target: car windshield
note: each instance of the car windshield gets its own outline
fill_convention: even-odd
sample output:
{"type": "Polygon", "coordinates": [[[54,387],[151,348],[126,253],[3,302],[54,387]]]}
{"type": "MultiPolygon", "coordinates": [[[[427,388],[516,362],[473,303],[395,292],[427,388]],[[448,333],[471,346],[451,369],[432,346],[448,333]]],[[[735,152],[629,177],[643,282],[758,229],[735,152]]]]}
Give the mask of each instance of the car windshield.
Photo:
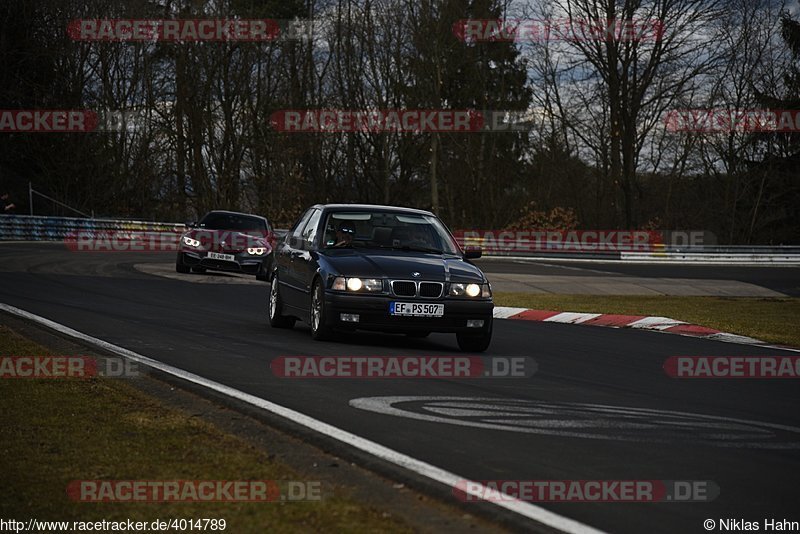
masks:
{"type": "Polygon", "coordinates": [[[328,216],[325,226],[325,239],[324,243],[326,248],[356,247],[373,248],[384,248],[422,252],[454,254],[459,254],[459,249],[450,234],[438,218],[429,215],[380,211],[361,211],[357,212],[334,212],[328,216]]]}
{"type": "Polygon", "coordinates": [[[257,217],[242,214],[216,213],[208,213],[199,223],[198,226],[205,229],[235,231],[246,233],[256,233],[262,235],[266,234],[267,228],[264,220],[257,217]]]}

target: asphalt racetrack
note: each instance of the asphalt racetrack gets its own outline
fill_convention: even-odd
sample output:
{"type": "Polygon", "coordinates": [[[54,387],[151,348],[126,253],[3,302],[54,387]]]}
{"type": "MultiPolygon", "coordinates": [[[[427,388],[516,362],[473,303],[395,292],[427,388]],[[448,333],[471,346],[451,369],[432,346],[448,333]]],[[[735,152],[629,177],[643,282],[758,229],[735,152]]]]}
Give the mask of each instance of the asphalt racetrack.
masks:
{"type": "MultiPolygon", "coordinates": [[[[602,282],[608,287],[606,291],[585,291],[594,294],[643,294],[742,296],[800,296],[800,267],[785,265],[731,265],[697,264],[692,262],[663,264],[653,263],[629,263],[617,261],[566,261],[555,259],[540,260],[516,259],[493,257],[475,261],[489,275],[500,275],[504,278],[512,276],[516,282],[531,280],[535,292],[548,292],[548,287],[560,289],[560,293],[584,293],[579,290],[581,281],[602,282]],[[535,289],[537,281],[542,281],[541,291],[535,289]]],[[[510,286],[501,290],[512,291],[525,288],[510,286]]]]}
{"type": "MultiPolygon", "coordinates": [[[[454,335],[434,335],[419,341],[391,335],[361,334],[336,342],[312,342],[307,325],[299,324],[291,331],[271,329],[266,322],[267,284],[194,283],[190,274],[183,280],[146,274],[132,267],[141,262],[173,262],[173,254],[135,253],[75,253],[58,244],[0,243],[0,302],[14,306],[154,359],[292,409],[471,480],[709,480],[720,492],[711,502],[622,503],[618,502],[539,504],[542,508],[600,530],[615,532],[705,532],[703,520],[735,519],[762,523],[766,518],[800,520],[798,476],[800,472],[800,391],[797,380],[684,380],[669,378],[661,367],[668,357],[679,355],[797,355],[774,350],[645,331],[505,320],[497,320],[489,356],[528,356],[538,362],[538,373],[523,379],[420,380],[284,379],[272,375],[269,362],[280,356],[458,355],[454,335]]],[[[771,289],[780,291],[797,286],[796,269],[781,270],[771,289]]],[[[747,275],[752,284],[770,277],[757,269],[747,275]]],[[[714,277],[724,276],[725,267],[714,267],[714,277]]],[[[499,267],[481,263],[489,272],[499,267]]]]}

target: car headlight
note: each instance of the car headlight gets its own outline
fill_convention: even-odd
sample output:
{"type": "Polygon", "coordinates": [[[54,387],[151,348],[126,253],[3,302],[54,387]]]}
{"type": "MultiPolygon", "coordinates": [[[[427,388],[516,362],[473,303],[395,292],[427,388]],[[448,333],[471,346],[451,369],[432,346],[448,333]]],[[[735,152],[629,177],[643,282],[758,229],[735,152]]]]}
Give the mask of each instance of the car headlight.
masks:
{"type": "Polygon", "coordinates": [[[188,246],[196,248],[200,247],[200,241],[192,238],[188,236],[184,236],[183,239],[183,243],[188,246]]]}
{"type": "Polygon", "coordinates": [[[248,254],[253,255],[264,255],[266,251],[266,247],[249,247],[251,248],[247,248],[247,250],[248,254]]]}
{"type": "Polygon", "coordinates": [[[380,279],[363,279],[355,277],[336,277],[333,282],[332,289],[342,291],[346,291],[357,292],[361,291],[372,292],[379,292],[383,290],[383,281],[380,279]]]}
{"type": "Polygon", "coordinates": [[[449,296],[464,297],[464,296],[474,298],[480,296],[484,298],[488,298],[491,297],[491,290],[488,284],[462,283],[452,283],[450,285],[449,296]]]}

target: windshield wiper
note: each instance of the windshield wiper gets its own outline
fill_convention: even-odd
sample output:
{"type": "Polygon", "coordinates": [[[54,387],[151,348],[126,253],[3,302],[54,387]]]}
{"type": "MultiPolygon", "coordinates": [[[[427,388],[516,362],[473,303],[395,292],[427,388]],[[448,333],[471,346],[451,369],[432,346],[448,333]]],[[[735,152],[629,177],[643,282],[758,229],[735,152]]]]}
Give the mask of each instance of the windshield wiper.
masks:
{"type": "Polygon", "coordinates": [[[402,245],[397,246],[385,247],[397,250],[411,251],[431,253],[438,254],[443,254],[443,251],[435,248],[429,247],[420,246],[402,245]]]}

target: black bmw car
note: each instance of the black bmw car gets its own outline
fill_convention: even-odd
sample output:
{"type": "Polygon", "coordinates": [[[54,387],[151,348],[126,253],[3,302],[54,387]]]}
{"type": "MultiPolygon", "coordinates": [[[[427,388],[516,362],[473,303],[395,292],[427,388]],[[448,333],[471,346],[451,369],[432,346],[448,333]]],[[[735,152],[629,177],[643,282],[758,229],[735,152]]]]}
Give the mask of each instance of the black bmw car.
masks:
{"type": "Polygon", "coordinates": [[[269,321],[272,327],[289,328],[299,319],[310,324],[313,339],[326,339],[333,331],[362,330],[405,333],[411,336],[424,337],[433,332],[456,333],[459,348],[465,351],[478,352],[488,349],[492,334],[493,303],[490,285],[482,271],[468,260],[480,257],[480,249],[462,251],[445,225],[432,213],[416,209],[371,205],[334,204],[313,206],[304,213],[282,240],[276,244],[269,297],[269,321]]]}
{"type": "Polygon", "coordinates": [[[189,230],[180,237],[176,262],[176,271],[180,273],[201,272],[208,270],[233,272],[256,275],[260,279],[267,280],[267,275],[271,270],[271,254],[275,241],[274,231],[266,218],[256,215],[219,210],[209,212],[198,222],[189,224],[189,230]]]}

